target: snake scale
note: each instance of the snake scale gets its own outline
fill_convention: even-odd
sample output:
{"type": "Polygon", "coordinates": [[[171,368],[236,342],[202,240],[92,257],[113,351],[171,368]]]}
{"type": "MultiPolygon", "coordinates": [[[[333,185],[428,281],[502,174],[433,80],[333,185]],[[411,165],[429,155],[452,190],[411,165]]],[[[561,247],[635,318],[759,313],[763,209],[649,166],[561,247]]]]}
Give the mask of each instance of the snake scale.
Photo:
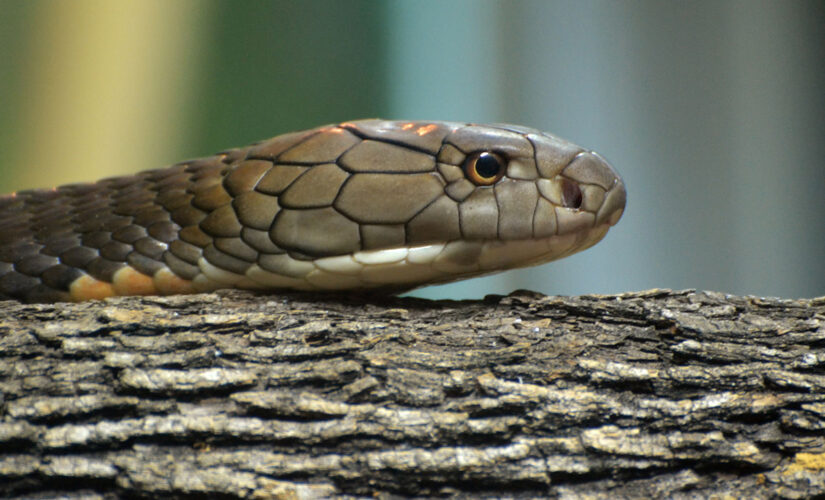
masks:
{"type": "Polygon", "coordinates": [[[600,156],[550,134],[519,126],[437,122],[361,120],[285,134],[250,146],[133,175],[48,189],[20,191],[0,198],[0,298],[32,302],[78,301],[112,296],[191,293],[224,288],[314,290],[372,290],[395,292],[546,262],[580,251],[598,242],[624,212],[626,194],[622,179],[600,156]]]}

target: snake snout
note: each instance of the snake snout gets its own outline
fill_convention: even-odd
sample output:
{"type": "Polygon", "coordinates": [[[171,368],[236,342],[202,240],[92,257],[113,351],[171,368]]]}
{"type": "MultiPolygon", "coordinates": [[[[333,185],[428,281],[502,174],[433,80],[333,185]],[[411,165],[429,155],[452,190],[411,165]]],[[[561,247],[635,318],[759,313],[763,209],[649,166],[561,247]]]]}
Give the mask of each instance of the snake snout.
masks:
{"type": "Polygon", "coordinates": [[[613,167],[602,157],[594,152],[583,152],[578,154],[562,172],[563,176],[577,182],[582,192],[582,207],[595,213],[595,225],[605,224],[615,225],[621,217],[626,204],[626,192],[623,180],[613,167]]]}

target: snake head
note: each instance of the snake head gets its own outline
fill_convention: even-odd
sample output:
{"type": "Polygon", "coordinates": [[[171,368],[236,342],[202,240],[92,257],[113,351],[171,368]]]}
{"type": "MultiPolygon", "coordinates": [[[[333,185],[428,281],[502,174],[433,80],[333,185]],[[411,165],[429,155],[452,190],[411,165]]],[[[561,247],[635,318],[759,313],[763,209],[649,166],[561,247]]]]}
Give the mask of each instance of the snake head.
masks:
{"type": "MultiPolygon", "coordinates": [[[[362,120],[274,138],[251,149],[245,162],[271,162],[266,166],[255,164],[256,179],[250,192],[232,192],[234,212],[242,227],[241,238],[245,243],[260,242],[264,231],[270,240],[255,249],[273,254],[260,256],[250,278],[270,288],[285,282],[279,276],[271,277],[267,273],[284,274],[294,278],[286,287],[315,289],[410,288],[554,260],[596,244],[619,219],[625,206],[625,191],[621,178],[600,156],[554,136],[536,130],[508,125],[483,125],[449,122],[362,120]]],[[[224,184],[253,185],[249,182],[234,183],[232,171],[224,184]]]]}
{"type": "Polygon", "coordinates": [[[527,128],[503,124],[490,126],[470,125],[459,128],[445,137],[445,143],[438,155],[438,170],[448,181],[445,193],[458,203],[463,237],[470,239],[488,239],[509,240],[538,239],[575,233],[604,224],[614,225],[623,213],[626,197],[623,181],[611,166],[600,156],[553,135],[527,128]]]}

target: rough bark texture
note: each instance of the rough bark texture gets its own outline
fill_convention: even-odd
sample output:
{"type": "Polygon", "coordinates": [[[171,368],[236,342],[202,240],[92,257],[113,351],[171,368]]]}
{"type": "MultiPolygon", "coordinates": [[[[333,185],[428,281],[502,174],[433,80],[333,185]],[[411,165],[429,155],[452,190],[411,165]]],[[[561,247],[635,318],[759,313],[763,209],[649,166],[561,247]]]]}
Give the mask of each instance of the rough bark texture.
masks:
{"type": "Polygon", "coordinates": [[[122,497],[243,497],[412,496],[705,497],[825,497],[825,298],[798,301],[656,290],[612,296],[552,297],[525,292],[465,302],[320,297],[304,295],[262,296],[238,292],[164,298],[128,298],[78,304],[34,305],[0,302],[0,496],[109,498],[122,497]]]}

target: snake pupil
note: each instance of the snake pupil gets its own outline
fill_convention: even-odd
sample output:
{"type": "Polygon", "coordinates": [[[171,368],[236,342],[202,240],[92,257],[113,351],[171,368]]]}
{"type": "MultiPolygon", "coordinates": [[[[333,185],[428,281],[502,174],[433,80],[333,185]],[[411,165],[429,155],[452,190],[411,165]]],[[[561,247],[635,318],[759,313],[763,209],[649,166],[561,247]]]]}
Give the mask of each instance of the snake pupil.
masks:
{"type": "Polygon", "coordinates": [[[498,158],[491,153],[485,152],[480,155],[476,161],[475,169],[479,176],[486,179],[496,177],[501,169],[501,164],[498,158]]]}

